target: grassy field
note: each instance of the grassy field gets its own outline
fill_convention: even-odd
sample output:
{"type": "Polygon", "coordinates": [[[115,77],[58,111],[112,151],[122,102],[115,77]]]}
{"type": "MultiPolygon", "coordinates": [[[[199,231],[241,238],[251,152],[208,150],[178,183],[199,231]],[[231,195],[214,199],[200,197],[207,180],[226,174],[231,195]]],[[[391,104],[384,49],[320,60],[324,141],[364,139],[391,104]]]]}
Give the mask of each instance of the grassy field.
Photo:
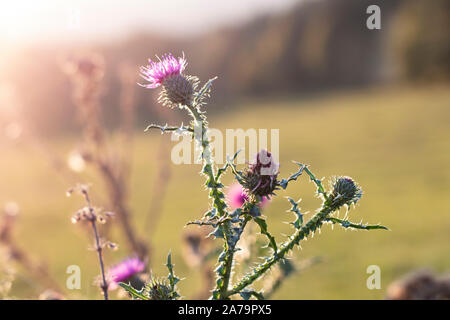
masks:
{"type": "MultiPolygon", "coordinates": [[[[300,259],[321,255],[324,262],[292,277],[273,298],[280,299],[383,299],[387,285],[394,279],[414,269],[425,267],[441,272],[450,271],[450,91],[448,87],[377,89],[345,93],[337,93],[319,97],[246,102],[231,112],[208,118],[212,128],[280,128],[281,177],[286,177],[296,169],[291,160],[307,163],[318,176],[350,175],[363,187],[364,195],[357,209],[349,211],[351,220],[385,224],[391,231],[349,231],[325,226],[320,233],[302,244],[302,250],[294,250],[294,257],[300,259]],[[381,267],[382,290],[368,290],[366,286],[368,265],[377,265],[381,267]]],[[[95,253],[85,250],[89,242],[84,231],[70,223],[70,215],[84,203],[80,197],[65,198],[65,192],[70,186],[69,182],[60,178],[41,151],[27,144],[5,145],[0,162],[0,202],[16,201],[22,209],[16,234],[19,244],[44,260],[63,287],[67,265],[78,264],[82,271],[82,290],[67,292],[69,298],[101,298],[92,282],[98,271],[95,253]]],[[[156,275],[166,275],[164,260],[168,251],[172,250],[177,274],[186,279],[179,284],[184,297],[190,297],[196,290],[200,275],[186,266],[180,254],[181,235],[186,221],[199,218],[206,208],[207,193],[200,186],[203,182],[198,165],[172,166],[172,173],[160,223],[153,237],[153,270],[156,275]]],[[[161,143],[171,143],[169,136],[137,132],[130,204],[135,213],[135,223],[142,236],[147,233],[142,226],[147,212],[156,169],[157,154],[154,150],[161,143]]],[[[303,199],[302,208],[312,213],[321,203],[314,196],[314,185],[302,176],[299,181],[273,201],[265,212],[272,232],[282,241],[291,228],[282,222],[293,220],[285,211],[290,207],[284,196],[303,199]]],[[[11,294],[17,297],[31,297],[43,289],[24,271],[20,269],[11,294]]],[[[49,142],[52,151],[64,156],[75,146],[75,138],[62,138],[49,142]]],[[[79,181],[93,181],[94,201],[102,203],[102,186],[90,171],[79,177],[79,181]]],[[[127,255],[124,244],[118,251],[107,256],[108,265],[127,255]]],[[[111,240],[121,241],[118,233],[112,233],[111,240]]]]}

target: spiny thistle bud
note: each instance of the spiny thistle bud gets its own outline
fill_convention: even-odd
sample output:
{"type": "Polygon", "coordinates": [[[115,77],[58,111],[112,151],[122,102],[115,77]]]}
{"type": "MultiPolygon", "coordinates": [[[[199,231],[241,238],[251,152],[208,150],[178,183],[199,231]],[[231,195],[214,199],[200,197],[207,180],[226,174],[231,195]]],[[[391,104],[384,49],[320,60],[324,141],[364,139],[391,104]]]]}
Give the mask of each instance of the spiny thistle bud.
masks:
{"type": "Polygon", "coordinates": [[[168,285],[162,280],[158,280],[152,279],[152,282],[146,285],[145,290],[145,294],[152,300],[172,300],[172,294],[170,289],[168,285]]]}
{"type": "Polygon", "coordinates": [[[329,197],[332,205],[338,207],[345,205],[350,205],[356,203],[362,196],[362,190],[357,184],[351,177],[343,176],[345,177],[335,177],[332,182],[333,190],[329,197]]]}
{"type": "Polygon", "coordinates": [[[246,171],[243,174],[243,179],[242,184],[248,193],[262,197],[274,194],[274,191],[278,189],[278,185],[277,176],[279,172],[279,165],[274,160],[271,153],[265,150],[262,150],[257,154],[255,163],[250,164],[246,171]]]}
{"type": "Polygon", "coordinates": [[[171,54],[166,54],[157,63],[149,59],[149,65],[141,67],[141,76],[151,83],[141,86],[148,88],[156,88],[162,85],[163,89],[158,99],[159,102],[170,107],[175,107],[181,105],[190,105],[193,99],[195,90],[199,81],[196,77],[183,75],[183,72],[187,64],[187,62],[184,56],[177,59],[171,54]]]}

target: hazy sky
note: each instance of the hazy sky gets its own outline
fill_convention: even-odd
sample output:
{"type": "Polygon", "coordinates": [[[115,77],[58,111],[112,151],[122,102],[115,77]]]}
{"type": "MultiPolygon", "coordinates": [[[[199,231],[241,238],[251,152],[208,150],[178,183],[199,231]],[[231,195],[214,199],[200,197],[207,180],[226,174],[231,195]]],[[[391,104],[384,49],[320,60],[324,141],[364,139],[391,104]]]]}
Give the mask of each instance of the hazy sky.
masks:
{"type": "Polygon", "coordinates": [[[67,0],[7,0],[0,3],[0,37],[2,41],[22,43],[59,40],[68,41],[82,39],[109,39],[139,31],[152,31],[156,33],[166,32],[172,34],[189,34],[207,31],[223,25],[230,25],[242,22],[249,18],[262,13],[277,12],[288,9],[299,0],[171,0],[67,0]]]}

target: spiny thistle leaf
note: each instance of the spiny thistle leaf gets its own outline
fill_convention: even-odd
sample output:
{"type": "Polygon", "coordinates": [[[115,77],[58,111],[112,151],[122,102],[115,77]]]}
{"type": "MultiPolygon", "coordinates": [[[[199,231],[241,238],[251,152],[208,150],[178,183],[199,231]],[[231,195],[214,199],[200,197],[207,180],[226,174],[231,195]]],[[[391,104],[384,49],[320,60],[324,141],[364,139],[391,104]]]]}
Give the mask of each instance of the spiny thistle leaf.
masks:
{"type": "Polygon", "coordinates": [[[388,228],[382,225],[375,225],[361,224],[363,223],[356,224],[351,222],[347,220],[342,220],[337,218],[331,217],[326,219],[326,221],[332,222],[334,224],[340,224],[342,227],[347,228],[352,228],[356,229],[369,230],[380,229],[389,230],[388,228]]]}
{"type": "Polygon", "coordinates": [[[219,225],[218,227],[214,229],[214,231],[209,234],[208,237],[211,236],[215,237],[216,239],[218,238],[222,238],[223,240],[224,236],[224,232],[223,227],[219,225]]]}
{"type": "Polygon", "coordinates": [[[264,234],[269,240],[269,244],[267,245],[273,249],[276,254],[277,251],[277,245],[274,237],[269,233],[267,229],[267,225],[266,221],[262,218],[258,217],[254,217],[253,219],[259,226],[262,234],[264,234]]]}
{"type": "Polygon", "coordinates": [[[175,286],[180,280],[179,278],[175,276],[173,269],[174,264],[173,266],[171,259],[171,252],[169,252],[167,259],[166,267],[167,267],[169,272],[168,277],[169,283],[170,285],[171,297],[174,299],[180,295],[176,292],[175,286]]]}
{"type": "MultiPolygon", "coordinates": [[[[321,180],[316,178],[313,173],[309,170],[307,166],[305,164],[304,169],[304,171],[307,173],[310,178],[310,180],[316,184],[317,188],[317,194],[322,195],[325,201],[329,200],[328,199],[328,196],[322,184],[322,182],[321,180]]],[[[300,163],[296,162],[298,165],[302,165],[300,163]]]]}
{"type": "Polygon", "coordinates": [[[205,218],[212,218],[216,217],[217,213],[217,209],[213,207],[212,206],[211,210],[207,211],[204,215],[205,218]]]}
{"type": "Polygon", "coordinates": [[[299,206],[300,200],[297,202],[295,202],[292,198],[288,197],[286,197],[288,200],[292,205],[292,206],[288,211],[288,212],[292,212],[296,215],[296,219],[295,221],[290,223],[291,224],[297,229],[298,229],[302,226],[303,222],[303,215],[300,211],[299,206]]]}
{"type": "Polygon", "coordinates": [[[124,289],[128,292],[133,299],[150,300],[148,297],[143,294],[143,290],[139,290],[139,291],[132,287],[131,285],[123,283],[124,282],[119,282],[118,284],[124,289]]]}
{"type": "Polygon", "coordinates": [[[288,179],[282,179],[280,183],[280,186],[284,189],[286,189],[290,181],[295,181],[303,172],[306,166],[298,162],[294,162],[296,161],[293,162],[300,166],[299,170],[295,173],[291,175],[288,179]]]}
{"type": "Polygon", "coordinates": [[[226,168],[230,167],[237,181],[242,185],[245,183],[245,180],[241,171],[237,170],[237,168],[235,164],[233,163],[235,159],[240,151],[240,149],[234,156],[231,160],[227,156],[227,163],[226,168]]]}
{"type": "Polygon", "coordinates": [[[171,132],[176,132],[179,134],[181,134],[185,132],[194,132],[194,130],[190,127],[184,126],[182,123],[180,127],[174,126],[168,126],[168,124],[163,125],[151,124],[149,125],[148,125],[144,131],[145,132],[149,131],[152,129],[157,129],[161,130],[161,134],[165,133],[166,131],[171,132]]]}
{"type": "Polygon", "coordinates": [[[209,79],[198,92],[194,94],[194,99],[193,103],[196,108],[201,107],[204,103],[204,99],[210,96],[210,94],[212,83],[219,77],[216,77],[209,79]]]}
{"type": "Polygon", "coordinates": [[[231,159],[227,156],[226,165],[225,163],[224,167],[218,169],[218,171],[216,175],[216,181],[218,181],[221,175],[230,167],[236,168],[233,162],[234,162],[237,156],[240,152],[242,150],[238,150],[231,159]]]}
{"type": "Polygon", "coordinates": [[[209,219],[201,220],[190,221],[185,225],[197,225],[201,226],[208,225],[215,227],[216,227],[228,221],[233,219],[229,216],[225,216],[218,218],[217,217],[209,219]]]}
{"type": "Polygon", "coordinates": [[[262,293],[260,293],[254,290],[244,290],[239,293],[241,297],[245,300],[249,300],[253,295],[257,300],[263,300],[265,299],[262,293]]]}

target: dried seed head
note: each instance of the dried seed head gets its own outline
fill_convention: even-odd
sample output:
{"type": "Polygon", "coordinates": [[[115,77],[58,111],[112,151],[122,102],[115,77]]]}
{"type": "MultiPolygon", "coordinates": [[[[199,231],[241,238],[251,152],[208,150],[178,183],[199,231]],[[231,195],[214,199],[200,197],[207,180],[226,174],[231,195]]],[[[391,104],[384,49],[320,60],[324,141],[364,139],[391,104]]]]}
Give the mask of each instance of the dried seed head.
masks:
{"type": "Polygon", "coordinates": [[[80,214],[82,219],[89,219],[91,217],[91,213],[89,208],[87,207],[82,207],[84,208],[80,209],[80,214]]]}
{"type": "Polygon", "coordinates": [[[355,204],[362,196],[362,190],[357,184],[351,177],[344,176],[342,177],[337,177],[333,178],[332,182],[333,190],[329,197],[332,205],[338,207],[344,205],[348,205],[355,204]]]}

